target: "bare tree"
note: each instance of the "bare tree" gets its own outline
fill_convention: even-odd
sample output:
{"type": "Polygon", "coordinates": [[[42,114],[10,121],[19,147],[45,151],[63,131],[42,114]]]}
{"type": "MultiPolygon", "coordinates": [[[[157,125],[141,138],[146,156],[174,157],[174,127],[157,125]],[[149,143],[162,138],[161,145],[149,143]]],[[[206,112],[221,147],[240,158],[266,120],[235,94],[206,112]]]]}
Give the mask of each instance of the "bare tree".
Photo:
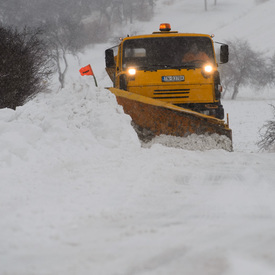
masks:
{"type": "Polygon", "coordinates": [[[67,59],[67,55],[70,54],[77,55],[77,52],[81,50],[86,43],[85,40],[85,35],[83,35],[84,29],[81,23],[76,22],[69,18],[62,18],[57,21],[58,22],[46,24],[45,27],[47,34],[45,38],[49,41],[50,49],[51,47],[51,55],[55,63],[59,81],[62,89],[65,85],[65,78],[68,68],[69,64],[67,59]]]}
{"type": "MultiPolygon", "coordinates": [[[[207,0],[204,0],[204,8],[206,12],[208,9],[208,5],[207,0]]],[[[217,0],[214,0],[214,5],[217,5],[217,0]]]]}
{"type": "Polygon", "coordinates": [[[261,139],[257,144],[261,150],[270,150],[275,151],[275,106],[273,105],[270,106],[273,108],[274,120],[270,120],[265,123],[261,129],[260,132],[261,139]]]}
{"type": "Polygon", "coordinates": [[[0,27],[0,89],[0,108],[6,107],[15,109],[18,106],[23,105],[28,98],[36,94],[46,88],[47,79],[49,78],[52,72],[51,69],[51,62],[47,44],[42,40],[41,35],[42,34],[40,29],[30,29],[26,28],[21,32],[15,29],[0,27]]]}
{"type": "Polygon", "coordinates": [[[14,0],[0,0],[0,23],[6,26],[14,26],[20,29],[25,25],[36,27],[42,25],[47,32],[46,39],[50,43],[52,52],[52,57],[55,62],[61,87],[65,86],[65,78],[68,67],[67,54],[75,54],[84,47],[90,44],[105,42],[110,39],[115,28],[118,29],[123,24],[131,23],[135,20],[149,20],[153,12],[154,5],[156,0],[57,0],[26,0],[22,1],[14,0]]]}
{"type": "Polygon", "coordinates": [[[236,99],[239,92],[240,87],[247,85],[250,85],[259,89],[273,82],[274,77],[266,58],[264,57],[263,53],[255,51],[251,48],[247,41],[237,40],[232,42],[228,42],[230,49],[230,60],[228,64],[224,64],[220,69],[222,82],[225,89],[225,93],[232,90],[232,99],[236,99]]]}

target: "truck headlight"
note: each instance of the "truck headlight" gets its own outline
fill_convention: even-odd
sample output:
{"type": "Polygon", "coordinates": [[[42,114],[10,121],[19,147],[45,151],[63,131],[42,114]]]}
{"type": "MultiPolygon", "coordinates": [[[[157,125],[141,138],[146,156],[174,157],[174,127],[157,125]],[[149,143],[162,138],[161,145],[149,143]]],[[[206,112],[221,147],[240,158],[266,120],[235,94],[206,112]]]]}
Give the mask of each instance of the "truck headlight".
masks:
{"type": "Polygon", "coordinates": [[[205,78],[209,78],[212,74],[214,72],[214,68],[213,65],[209,64],[207,64],[203,66],[202,70],[202,74],[205,78]]]}
{"type": "Polygon", "coordinates": [[[203,67],[205,68],[203,68],[206,73],[211,73],[213,70],[213,66],[208,64],[203,67]]]}
{"type": "Polygon", "coordinates": [[[128,73],[130,76],[134,76],[136,73],[136,69],[134,68],[130,68],[128,69],[128,73]]]}

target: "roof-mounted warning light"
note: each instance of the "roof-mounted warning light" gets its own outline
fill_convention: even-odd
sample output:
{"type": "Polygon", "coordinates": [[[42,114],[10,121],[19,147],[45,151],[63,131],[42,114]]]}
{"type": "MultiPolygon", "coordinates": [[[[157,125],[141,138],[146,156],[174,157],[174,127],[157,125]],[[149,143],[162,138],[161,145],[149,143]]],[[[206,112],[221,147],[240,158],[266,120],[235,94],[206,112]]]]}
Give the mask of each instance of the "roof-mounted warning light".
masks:
{"type": "Polygon", "coordinates": [[[163,23],[161,24],[160,25],[159,29],[162,33],[162,31],[170,31],[171,29],[171,27],[169,23],[163,23]]]}

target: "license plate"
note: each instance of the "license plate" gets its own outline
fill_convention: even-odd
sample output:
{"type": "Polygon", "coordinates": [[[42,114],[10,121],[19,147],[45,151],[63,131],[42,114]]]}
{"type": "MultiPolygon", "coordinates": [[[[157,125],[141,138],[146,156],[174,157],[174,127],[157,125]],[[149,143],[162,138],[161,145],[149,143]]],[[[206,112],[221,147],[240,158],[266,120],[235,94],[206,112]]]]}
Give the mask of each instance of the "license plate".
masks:
{"type": "Polygon", "coordinates": [[[178,82],[185,81],[185,77],[182,75],[175,75],[173,76],[162,76],[162,82],[178,82]]]}

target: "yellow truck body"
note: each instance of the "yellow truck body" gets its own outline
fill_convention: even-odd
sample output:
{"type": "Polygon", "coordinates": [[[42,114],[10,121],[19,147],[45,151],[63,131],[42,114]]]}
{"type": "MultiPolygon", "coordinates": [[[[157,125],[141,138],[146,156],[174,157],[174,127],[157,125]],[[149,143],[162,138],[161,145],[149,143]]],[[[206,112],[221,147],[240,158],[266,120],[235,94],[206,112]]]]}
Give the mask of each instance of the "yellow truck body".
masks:
{"type": "MultiPolygon", "coordinates": [[[[180,33],[171,30],[169,24],[161,24],[160,31],[150,34],[133,36],[122,39],[119,45],[105,50],[106,70],[113,83],[113,87],[109,90],[116,95],[119,103],[123,105],[125,112],[131,115],[134,123],[143,128],[153,129],[155,135],[166,133],[166,129],[173,122],[173,113],[175,118],[180,113],[177,119],[177,123],[167,133],[170,134],[174,132],[176,136],[186,136],[192,133],[215,133],[228,136],[232,141],[232,133],[227,124],[222,121],[224,117],[224,110],[220,100],[222,91],[216,56],[212,36],[204,34],[186,33],[180,33]],[[151,118],[153,113],[156,120],[163,120],[159,124],[151,118]],[[169,122],[165,121],[165,110],[169,116],[169,122]],[[140,97],[135,99],[131,94],[139,95],[140,97]],[[176,106],[171,114],[172,105],[176,106]],[[163,114],[160,117],[154,115],[159,113],[163,114]],[[130,107],[135,105],[135,111],[130,107]],[[179,127],[181,122],[184,127],[179,127]],[[150,101],[145,99],[150,97],[150,101]],[[146,117],[141,115],[146,113],[146,117]]],[[[219,63],[226,63],[228,59],[228,47],[225,43],[220,45],[220,58],[219,63]]]]}
{"type": "MultiPolygon", "coordinates": [[[[224,118],[224,112],[220,100],[221,87],[217,61],[212,36],[204,34],[184,33],[180,33],[171,31],[166,29],[166,30],[147,35],[141,35],[124,38],[118,47],[116,56],[111,57],[114,61],[111,65],[106,67],[107,71],[114,83],[114,87],[173,104],[222,119],[224,118]],[[200,58],[186,61],[183,60],[184,56],[195,46],[197,50],[208,56],[208,60],[200,58]],[[205,70],[206,67],[210,68],[210,72],[205,70]]],[[[228,50],[222,57],[224,64],[228,59],[228,50]]],[[[227,45],[223,44],[220,49],[226,49],[227,45]]],[[[107,49],[106,54],[106,63],[108,58],[107,49]]]]}

